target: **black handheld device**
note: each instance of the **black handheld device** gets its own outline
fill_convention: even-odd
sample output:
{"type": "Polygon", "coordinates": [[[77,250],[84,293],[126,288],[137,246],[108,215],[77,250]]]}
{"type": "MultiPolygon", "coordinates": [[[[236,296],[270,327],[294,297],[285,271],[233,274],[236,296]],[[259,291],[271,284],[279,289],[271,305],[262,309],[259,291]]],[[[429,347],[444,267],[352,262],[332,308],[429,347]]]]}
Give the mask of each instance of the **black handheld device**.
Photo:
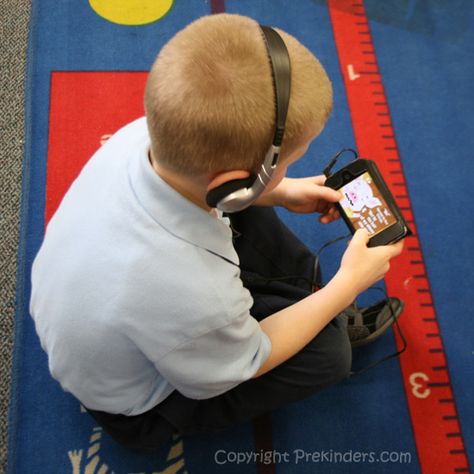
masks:
{"type": "Polygon", "coordinates": [[[353,234],[358,228],[365,228],[368,232],[370,237],[368,246],[372,247],[397,242],[406,236],[411,235],[411,231],[398,206],[393,196],[385,182],[375,162],[371,160],[359,158],[356,152],[351,149],[344,149],[336,155],[324,171],[327,178],[325,185],[341,192],[344,197],[335,205],[353,234]],[[341,154],[346,151],[354,152],[356,159],[332,174],[331,169],[341,154]]]}

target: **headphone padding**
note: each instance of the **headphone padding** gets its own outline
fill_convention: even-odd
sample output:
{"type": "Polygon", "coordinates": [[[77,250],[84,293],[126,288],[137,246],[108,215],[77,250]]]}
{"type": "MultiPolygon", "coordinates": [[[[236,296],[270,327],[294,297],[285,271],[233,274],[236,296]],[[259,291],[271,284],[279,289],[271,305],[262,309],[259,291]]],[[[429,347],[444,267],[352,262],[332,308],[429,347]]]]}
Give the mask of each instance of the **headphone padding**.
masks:
{"type": "Polygon", "coordinates": [[[250,188],[255,180],[256,178],[254,174],[246,178],[229,181],[209,191],[206,196],[206,202],[211,208],[216,208],[219,202],[226,197],[231,194],[241,189],[246,188],[250,188]]]}

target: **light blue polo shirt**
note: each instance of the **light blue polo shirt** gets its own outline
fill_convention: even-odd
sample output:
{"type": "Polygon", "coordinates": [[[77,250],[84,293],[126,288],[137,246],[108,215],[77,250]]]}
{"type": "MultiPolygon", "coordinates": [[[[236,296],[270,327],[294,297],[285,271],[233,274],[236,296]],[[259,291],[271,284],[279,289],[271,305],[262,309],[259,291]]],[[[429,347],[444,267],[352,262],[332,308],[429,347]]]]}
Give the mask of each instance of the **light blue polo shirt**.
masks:
{"type": "Polygon", "coordinates": [[[232,233],[227,219],[219,219],[190,202],[162,180],[153,169],[148,159],[149,140],[145,118],[124,127],[96,152],[70,188],[48,226],[43,243],[33,265],[30,309],[43,349],[47,352],[50,372],[66,391],[70,392],[89,409],[136,416],[164,400],[175,388],[187,397],[199,399],[216,396],[251,378],[270,354],[271,342],[249,312],[253,300],[241,281],[239,268],[224,259],[238,264],[239,260],[232,244],[232,233]]]}

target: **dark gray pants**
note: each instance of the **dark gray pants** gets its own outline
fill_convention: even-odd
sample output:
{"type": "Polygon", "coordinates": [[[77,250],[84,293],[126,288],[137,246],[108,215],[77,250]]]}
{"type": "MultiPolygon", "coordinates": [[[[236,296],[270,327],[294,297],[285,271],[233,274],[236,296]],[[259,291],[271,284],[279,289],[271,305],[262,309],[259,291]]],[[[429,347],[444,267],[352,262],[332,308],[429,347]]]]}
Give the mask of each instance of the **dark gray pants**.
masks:
{"type": "MultiPolygon", "coordinates": [[[[302,399],[347,377],[350,370],[352,353],[345,325],[337,316],[308,345],[290,359],[260,377],[249,380],[218,396],[202,400],[189,399],[176,391],[161,403],[145,413],[135,416],[116,415],[88,410],[100,425],[117,441],[129,447],[142,448],[153,448],[169,438],[176,432],[183,435],[222,430],[232,425],[243,422],[288,403],[302,399]]],[[[272,208],[253,207],[230,216],[234,235],[234,245],[241,261],[241,278],[255,300],[251,313],[258,321],[300,300],[310,294],[319,283],[319,270],[314,268],[314,255],[287,228],[279,219],[272,208]]]]}

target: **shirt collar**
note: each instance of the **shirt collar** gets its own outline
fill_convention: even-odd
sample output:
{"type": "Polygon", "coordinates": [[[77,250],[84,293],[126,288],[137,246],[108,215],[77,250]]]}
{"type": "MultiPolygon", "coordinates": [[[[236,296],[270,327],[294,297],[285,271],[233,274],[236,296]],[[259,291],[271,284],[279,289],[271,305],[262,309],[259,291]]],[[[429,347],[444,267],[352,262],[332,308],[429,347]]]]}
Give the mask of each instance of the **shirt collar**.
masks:
{"type": "Polygon", "coordinates": [[[148,158],[149,141],[148,139],[132,158],[129,165],[129,173],[131,186],[139,202],[153,219],[174,236],[191,244],[209,251],[238,265],[239,260],[232,243],[232,232],[227,218],[219,219],[190,201],[165,182],[154,170],[148,158]]]}

